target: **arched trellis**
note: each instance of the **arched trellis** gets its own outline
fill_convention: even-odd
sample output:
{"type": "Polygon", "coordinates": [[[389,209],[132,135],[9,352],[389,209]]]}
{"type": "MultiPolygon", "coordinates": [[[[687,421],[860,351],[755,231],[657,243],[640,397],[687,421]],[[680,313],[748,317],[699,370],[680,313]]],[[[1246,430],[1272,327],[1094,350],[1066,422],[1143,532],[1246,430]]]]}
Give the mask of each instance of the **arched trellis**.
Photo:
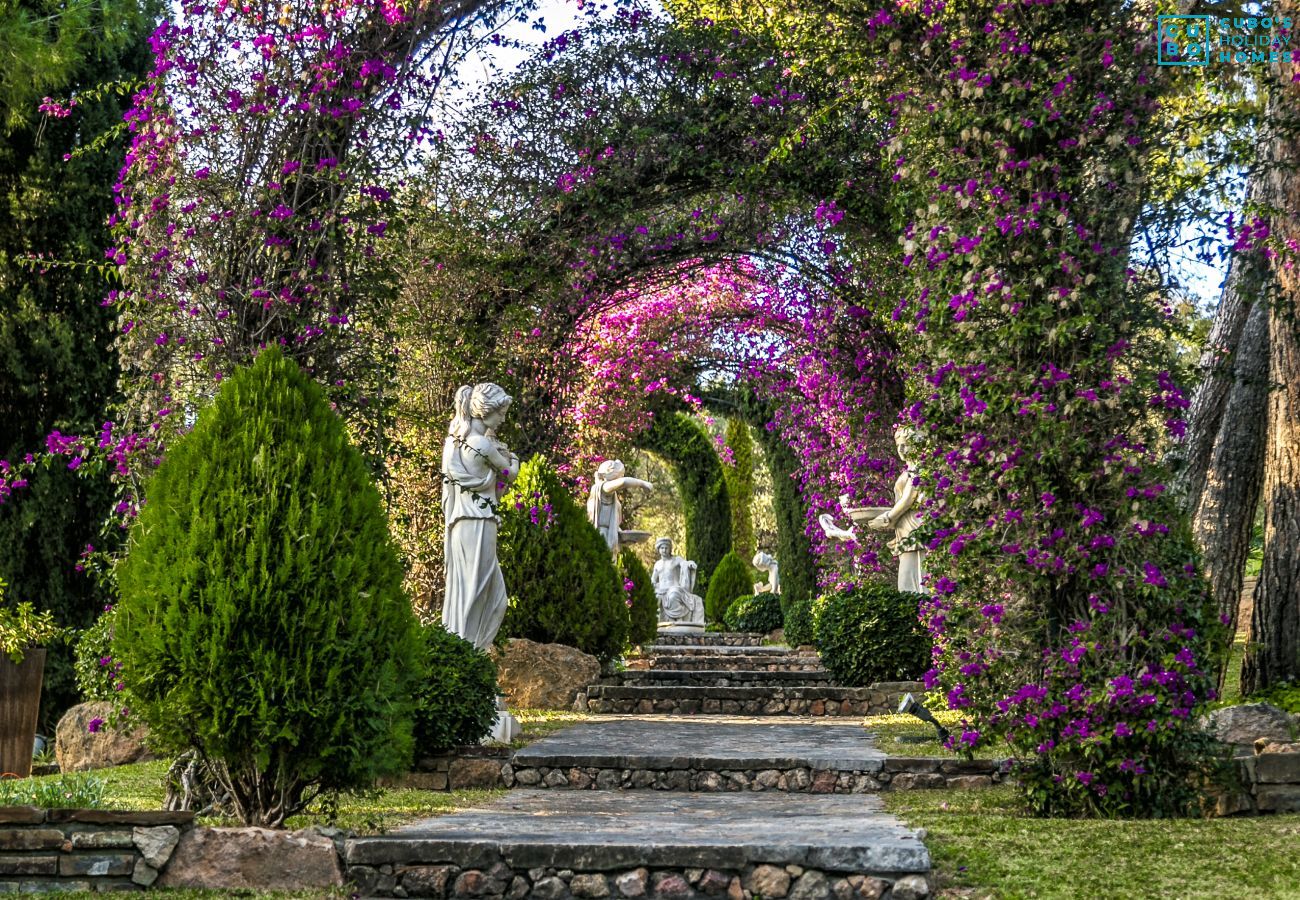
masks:
{"type": "Polygon", "coordinates": [[[682,412],[664,411],[655,416],[652,426],[637,437],[637,448],[656,454],[668,463],[674,475],[682,502],[686,528],[685,555],[698,564],[695,592],[703,596],[707,590],[709,579],[724,555],[731,550],[732,536],[730,499],[721,462],[710,437],[691,416],[682,412]]]}

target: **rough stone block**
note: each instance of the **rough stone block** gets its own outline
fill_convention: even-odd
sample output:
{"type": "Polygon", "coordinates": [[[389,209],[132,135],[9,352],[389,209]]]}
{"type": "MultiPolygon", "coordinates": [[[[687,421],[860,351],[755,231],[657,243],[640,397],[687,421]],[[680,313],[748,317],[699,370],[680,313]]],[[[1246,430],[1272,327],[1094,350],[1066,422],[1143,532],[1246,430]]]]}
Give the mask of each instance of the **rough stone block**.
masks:
{"type": "Polygon", "coordinates": [[[567,894],[567,887],[563,881],[554,876],[549,876],[536,881],[533,886],[531,896],[537,900],[557,900],[567,894]]]}
{"type": "Polygon", "coordinates": [[[685,878],[680,874],[669,872],[656,873],[653,879],[652,895],[659,900],[682,900],[693,896],[693,890],[685,878]]]}
{"type": "Polygon", "coordinates": [[[570,882],[569,889],[575,897],[590,898],[604,898],[610,895],[609,885],[605,877],[599,874],[580,874],[574,876],[570,882]]]}
{"type": "MultiPolygon", "coordinates": [[[[890,773],[915,773],[920,774],[938,772],[944,761],[938,758],[926,757],[889,757],[884,764],[883,771],[890,773]]],[[[948,774],[957,774],[955,771],[948,774]]]]}
{"type": "Polygon", "coordinates": [[[24,806],[16,807],[0,807],[0,825],[21,824],[40,824],[46,820],[46,811],[35,807],[24,806]]]}
{"type": "Polygon", "coordinates": [[[1300,785],[1300,753],[1265,753],[1255,757],[1255,776],[1258,782],[1265,784],[1295,784],[1300,785]]]}
{"type": "Polygon", "coordinates": [[[791,883],[791,876],[784,868],[771,865],[759,865],[741,881],[744,889],[756,895],[760,895],[767,900],[778,900],[788,894],[791,883]]]}
{"type": "Polygon", "coordinates": [[[183,834],[158,884],[162,887],[182,887],[224,890],[255,888],[263,890],[305,890],[343,885],[343,875],[334,841],[312,831],[286,832],[262,828],[197,828],[183,834]]]}
{"type": "Polygon", "coordinates": [[[92,831],[88,832],[76,832],[72,834],[70,840],[71,846],[74,850],[85,849],[131,849],[135,846],[131,831],[92,831]]]}
{"type": "Polygon", "coordinates": [[[891,896],[891,900],[924,900],[931,895],[927,879],[920,875],[907,875],[894,882],[891,896]]]}
{"type": "Polygon", "coordinates": [[[817,870],[808,870],[803,872],[793,884],[788,894],[789,900],[831,900],[831,883],[825,874],[817,870]]]}
{"type": "Polygon", "coordinates": [[[987,775],[961,775],[952,777],[947,780],[947,786],[956,789],[974,789],[991,787],[993,783],[991,776],[987,775]]]}
{"type": "Polygon", "coordinates": [[[8,855],[0,855],[0,875],[53,875],[58,873],[58,856],[8,855]]]}
{"type": "Polygon", "coordinates": [[[7,851],[24,851],[54,849],[60,849],[65,839],[63,833],[56,829],[0,829],[0,850],[7,851]]]}
{"type": "Polygon", "coordinates": [[[506,886],[503,882],[480,870],[471,869],[462,872],[456,879],[452,891],[452,896],[459,897],[475,897],[495,895],[503,893],[506,886]]]}
{"type": "Polygon", "coordinates": [[[719,895],[724,894],[728,891],[733,877],[719,870],[711,869],[705,872],[696,885],[697,889],[707,895],[719,895]]]}
{"type": "Polygon", "coordinates": [[[645,896],[648,887],[649,873],[646,868],[639,868],[619,875],[614,879],[615,888],[620,896],[633,900],[645,896]]]}
{"type": "Polygon", "coordinates": [[[142,858],[136,861],[132,873],[132,882],[146,888],[151,887],[159,876],[159,870],[149,864],[142,858]]]}
{"type": "Polygon", "coordinates": [[[59,875],[64,877],[73,876],[124,876],[132,874],[135,866],[135,855],[128,853],[109,854],[98,853],[91,855],[62,855],[59,860],[59,875]]]}
{"type": "Polygon", "coordinates": [[[942,775],[937,773],[927,774],[916,774],[904,772],[895,775],[891,782],[891,786],[896,790],[919,789],[940,789],[947,786],[947,779],[942,775]]]}
{"type": "Polygon", "coordinates": [[[134,844],[147,864],[157,869],[161,869],[166,865],[179,841],[181,833],[175,826],[157,826],[153,827],[137,827],[133,830],[132,837],[134,844]]]}
{"type": "Polygon", "coordinates": [[[449,886],[453,883],[459,870],[455,866],[444,865],[440,866],[416,866],[400,870],[399,875],[401,885],[411,897],[434,897],[441,898],[447,896],[449,886]]]}
{"type": "Polygon", "coordinates": [[[492,788],[502,786],[500,760],[488,759],[458,758],[451,763],[448,775],[448,782],[451,789],[484,788],[492,788]]]}
{"type": "Polygon", "coordinates": [[[1256,789],[1255,796],[1259,811],[1264,812],[1300,812],[1300,785],[1273,785],[1259,784],[1256,789]]]}

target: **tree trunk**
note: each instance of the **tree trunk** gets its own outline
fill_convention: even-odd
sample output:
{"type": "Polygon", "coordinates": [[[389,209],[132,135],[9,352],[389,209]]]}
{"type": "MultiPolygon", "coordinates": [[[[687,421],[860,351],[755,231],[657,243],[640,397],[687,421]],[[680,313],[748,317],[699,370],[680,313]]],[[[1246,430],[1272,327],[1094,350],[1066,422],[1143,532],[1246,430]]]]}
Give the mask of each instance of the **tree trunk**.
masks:
{"type": "MultiPolygon", "coordinates": [[[[1294,249],[1274,256],[1271,263],[1277,289],[1269,314],[1270,374],[1271,390],[1268,405],[1264,487],[1265,516],[1264,553],[1261,575],[1256,587],[1250,637],[1242,674],[1242,689],[1247,694],[1300,677],[1300,273],[1297,269],[1294,249]]],[[[1300,155],[1300,137],[1295,127],[1300,84],[1289,80],[1290,72],[1277,69],[1279,83],[1275,86],[1268,106],[1275,133],[1270,148],[1271,169],[1266,184],[1273,238],[1282,246],[1300,247],[1300,222],[1297,218],[1297,205],[1300,201],[1300,176],[1296,168],[1300,155]]],[[[1293,15],[1295,3],[1282,3],[1278,12],[1293,15]]]]}
{"type": "MultiPolygon", "coordinates": [[[[1235,278],[1235,289],[1255,295],[1239,305],[1249,308],[1249,314],[1233,354],[1234,362],[1220,421],[1192,519],[1194,535],[1204,557],[1204,562],[1219,612],[1235,630],[1245,568],[1262,484],[1268,390],[1269,359],[1268,346],[1269,306],[1258,277],[1235,278]]],[[[1243,259],[1237,269],[1250,267],[1250,263],[1243,259]]]]}

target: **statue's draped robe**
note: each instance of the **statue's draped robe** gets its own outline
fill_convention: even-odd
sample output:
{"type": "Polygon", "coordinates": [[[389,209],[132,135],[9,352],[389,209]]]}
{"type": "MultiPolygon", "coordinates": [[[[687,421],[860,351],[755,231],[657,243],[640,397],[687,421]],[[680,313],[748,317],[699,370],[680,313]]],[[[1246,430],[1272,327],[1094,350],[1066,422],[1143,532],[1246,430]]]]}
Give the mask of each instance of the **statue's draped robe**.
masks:
{"type": "Polygon", "coordinates": [[[498,520],[495,513],[499,476],[483,457],[467,447],[464,442],[449,436],[445,442],[442,461],[443,484],[442,507],[445,519],[445,592],[442,621],[447,630],[461,636],[483,651],[490,648],[506,612],[507,594],[497,555],[498,520]]]}
{"type": "Polygon", "coordinates": [[[621,506],[617,491],[607,492],[603,490],[603,482],[597,479],[590,489],[586,507],[589,519],[601,534],[610,550],[615,551],[618,547],[620,538],[621,506]]]}

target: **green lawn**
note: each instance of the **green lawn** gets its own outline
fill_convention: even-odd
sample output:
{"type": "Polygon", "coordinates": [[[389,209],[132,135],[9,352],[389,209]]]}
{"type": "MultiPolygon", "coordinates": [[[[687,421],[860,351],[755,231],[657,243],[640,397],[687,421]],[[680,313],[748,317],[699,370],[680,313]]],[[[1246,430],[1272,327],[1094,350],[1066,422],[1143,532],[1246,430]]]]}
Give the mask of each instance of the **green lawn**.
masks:
{"type": "Polygon", "coordinates": [[[884,794],[888,808],[912,827],[925,828],[943,896],[954,898],[1163,898],[1267,898],[1273,900],[1300,898],[1300,815],[1194,820],[1116,821],[1037,819],[1020,816],[1013,788],[1003,787],[974,791],[909,791],[884,794]]]}
{"type": "MultiPolygon", "coordinates": [[[[910,715],[891,714],[865,717],[862,721],[865,728],[876,736],[876,746],[891,756],[934,756],[956,758],[961,756],[945,749],[938,739],[935,729],[930,725],[910,715]]],[[[936,720],[951,730],[955,730],[960,716],[956,711],[940,710],[934,713],[936,720]]],[[[978,749],[974,755],[980,758],[1006,758],[1009,754],[1009,748],[997,746],[978,749]]]]}

